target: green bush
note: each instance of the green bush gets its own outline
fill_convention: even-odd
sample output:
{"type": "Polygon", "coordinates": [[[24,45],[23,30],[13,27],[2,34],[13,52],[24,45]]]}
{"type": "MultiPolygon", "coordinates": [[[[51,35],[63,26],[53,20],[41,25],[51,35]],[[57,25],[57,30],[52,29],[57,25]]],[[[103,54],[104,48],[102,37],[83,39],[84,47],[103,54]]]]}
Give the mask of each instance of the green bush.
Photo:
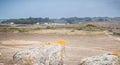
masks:
{"type": "Polygon", "coordinates": [[[90,31],[101,31],[106,30],[106,28],[101,26],[97,26],[92,24],[87,24],[87,25],[77,28],[77,30],[81,30],[90,31]]]}
{"type": "Polygon", "coordinates": [[[113,32],[113,36],[114,35],[120,36],[120,33],[118,32],[113,32]]]}
{"type": "Polygon", "coordinates": [[[38,27],[36,28],[32,29],[34,30],[41,30],[43,28],[38,27]]]}
{"type": "Polygon", "coordinates": [[[92,24],[88,24],[84,27],[97,27],[97,26],[92,24]]]}
{"type": "Polygon", "coordinates": [[[30,30],[23,28],[18,29],[19,32],[28,32],[30,30]]]}
{"type": "Polygon", "coordinates": [[[55,27],[49,26],[47,26],[46,29],[55,29],[55,27]]]}

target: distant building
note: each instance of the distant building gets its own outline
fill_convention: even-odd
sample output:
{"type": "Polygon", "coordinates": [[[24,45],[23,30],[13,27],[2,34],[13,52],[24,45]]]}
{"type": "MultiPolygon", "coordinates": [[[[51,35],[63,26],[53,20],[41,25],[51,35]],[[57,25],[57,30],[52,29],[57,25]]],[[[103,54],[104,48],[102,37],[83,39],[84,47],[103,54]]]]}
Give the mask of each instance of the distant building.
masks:
{"type": "Polygon", "coordinates": [[[10,22],[11,25],[15,24],[13,23],[15,22],[10,22]]]}
{"type": "Polygon", "coordinates": [[[65,25],[65,23],[44,23],[44,25],[65,25]]]}
{"type": "Polygon", "coordinates": [[[49,25],[49,23],[44,23],[44,25],[49,25]]]}
{"type": "Polygon", "coordinates": [[[35,24],[39,25],[41,23],[38,22],[35,24]]]}

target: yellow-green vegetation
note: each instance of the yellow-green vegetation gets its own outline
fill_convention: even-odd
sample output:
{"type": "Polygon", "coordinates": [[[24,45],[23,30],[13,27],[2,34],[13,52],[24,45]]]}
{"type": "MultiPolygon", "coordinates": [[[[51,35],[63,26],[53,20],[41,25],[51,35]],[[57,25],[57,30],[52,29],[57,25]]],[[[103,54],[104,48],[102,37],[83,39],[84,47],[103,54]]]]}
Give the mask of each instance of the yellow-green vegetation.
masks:
{"type": "Polygon", "coordinates": [[[3,27],[5,28],[1,27],[0,29],[0,32],[25,32],[38,30],[47,29],[52,29],[52,30],[56,28],[51,26],[46,26],[45,28],[39,27],[34,28],[30,28],[26,27],[27,28],[17,27],[3,27]]]}
{"type": "Polygon", "coordinates": [[[107,29],[106,27],[94,25],[92,24],[88,24],[83,26],[82,26],[77,29],[77,30],[81,30],[90,31],[103,31],[107,29]]]}
{"type": "Polygon", "coordinates": [[[19,28],[9,27],[11,28],[7,27],[9,28],[0,28],[0,32],[28,32],[28,29],[26,28],[19,28]]]}
{"type": "MultiPolygon", "coordinates": [[[[9,25],[9,27],[8,27],[4,25],[0,26],[0,32],[26,32],[30,33],[28,32],[35,33],[33,32],[38,33],[45,34],[43,33],[47,34],[48,33],[61,34],[76,35],[95,35],[99,32],[108,31],[112,33],[114,34],[112,35],[120,36],[120,27],[118,26],[117,26],[113,25],[115,26],[111,25],[112,26],[107,25],[91,24],[92,23],[88,24],[89,23],[85,24],[73,24],[59,25],[23,25],[25,26],[19,25],[9,25]]],[[[99,33],[102,34],[104,33],[99,33]]]]}

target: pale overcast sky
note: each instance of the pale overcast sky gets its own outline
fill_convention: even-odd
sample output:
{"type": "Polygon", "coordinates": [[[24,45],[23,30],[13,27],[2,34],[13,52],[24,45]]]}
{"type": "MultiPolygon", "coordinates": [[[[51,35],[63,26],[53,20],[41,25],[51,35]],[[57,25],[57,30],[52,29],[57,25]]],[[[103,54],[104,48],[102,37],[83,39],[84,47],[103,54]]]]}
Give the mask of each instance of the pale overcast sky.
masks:
{"type": "Polygon", "coordinates": [[[53,18],[70,17],[96,17],[100,16],[101,17],[120,17],[120,0],[0,0],[0,19],[11,18],[18,18],[35,17],[48,17],[53,18]]]}

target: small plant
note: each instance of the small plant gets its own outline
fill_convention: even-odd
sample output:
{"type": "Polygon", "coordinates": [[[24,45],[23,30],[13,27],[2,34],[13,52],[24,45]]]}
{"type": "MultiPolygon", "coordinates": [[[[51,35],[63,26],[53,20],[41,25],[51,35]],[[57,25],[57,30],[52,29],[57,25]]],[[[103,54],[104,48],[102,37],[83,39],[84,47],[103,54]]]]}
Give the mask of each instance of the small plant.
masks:
{"type": "Polygon", "coordinates": [[[71,30],[70,32],[75,32],[75,30],[71,30]]]}
{"type": "Polygon", "coordinates": [[[36,28],[32,29],[34,30],[41,30],[43,28],[38,27],[36,28]]]}
{"type": "Polygon", "coordinates": [[[55,29],[55,27],[47,26],[46,29],[55,29]]]}
{"type": "Polygon", "coordinates": [[[87,24],[86,27],[98,27],[95,25],[91,24],[87,24]]]}
{"type": "Polygon", "coordinates": [[[28,32],[30,30],[23,28],[18,29],[19,32],[28,32]]]}

